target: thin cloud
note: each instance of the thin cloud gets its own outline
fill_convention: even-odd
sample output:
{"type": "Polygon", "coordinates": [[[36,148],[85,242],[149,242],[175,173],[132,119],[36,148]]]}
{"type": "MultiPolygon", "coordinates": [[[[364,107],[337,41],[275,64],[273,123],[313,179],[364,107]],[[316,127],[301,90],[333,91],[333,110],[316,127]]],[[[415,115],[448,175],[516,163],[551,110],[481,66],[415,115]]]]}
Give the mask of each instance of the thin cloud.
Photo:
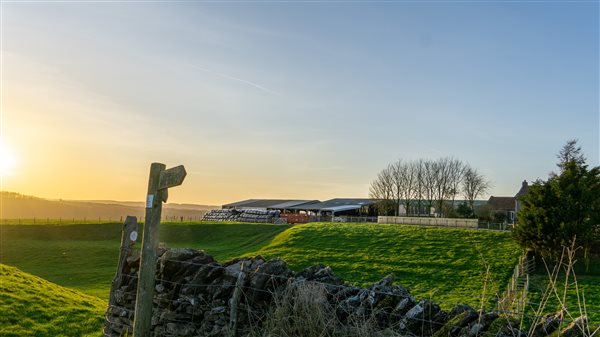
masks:
{"type": "Polygon", "coordinates": [[[214,71],[201,67],[193,65],[192,66],[192,67],[207,73],[227,79],[243,83],[271,94],[280,95],[279,93],[273,90],[263,86],[257,83],[243,79],[237,77],[222,73],[214,71]]]}

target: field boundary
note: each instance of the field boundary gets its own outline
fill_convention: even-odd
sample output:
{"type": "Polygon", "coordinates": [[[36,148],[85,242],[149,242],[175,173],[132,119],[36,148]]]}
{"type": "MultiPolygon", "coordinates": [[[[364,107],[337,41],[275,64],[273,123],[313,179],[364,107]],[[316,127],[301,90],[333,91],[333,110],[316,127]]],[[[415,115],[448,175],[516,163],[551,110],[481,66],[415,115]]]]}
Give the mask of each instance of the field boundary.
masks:
{"type": "MultiPolygon", "coordinates": [[[[307,327],[315,323],[320,336],[337,337],[357,335],[353,329],[360,329],[371,337],[382,332],[395,337],[408,335],[426,337],[447,336],[449,331],[458,331],[465,336],[470,331],[476,331],[478,336],[493,337],[505,330],[522,336],[525,332],[520,329],[519,311],[479,308],[458,304],[449,312],[442,310],[433,300],[414,298],[408,288],[393,284],[394,277],[389,275],[367,287],[357,287],[334,275],[329,267],[313,266],[298,272],[291,271],[282,259],[266,260],[261,257],[235,259],[221,265],[204,252],[183,248],[161,250],[156,262],[158,267],[154,276],[157,292],[150,300],[153,304],[152,333],[156,336],[207,335],[225,337],[250,336],[273,329],[277,332],[300,332],[302,336],[317,336],[308,332],[307,327]]],[[[126,258],[126,269],[119,269],[112,293],[114,297],[107,309],[103,336],[114,337],[132,333],[138,277],[139,258],[126,258]]],[[[539,337],[550,336],[556,329],[562,334],[573,333],[582,328],[578,325],[582,318],[560,319],[566,328],[550,326],[551,316],[534,316],[546,330],[539,337]]]]}
{"type": "Polygon", "coordinates": [[[498,310],[512,310],[516,312],[522,312],[525,308],[529,286],[529,275],[535,270],[535,259],[533,256],[523,255],[519,258],[519,261],[516,266],[503,296],[498,301],[498,310]]]}
{"type": "Polygon", "coordinates": [[[421,217],[407,217],[385,216],[379,216],[377,220],[378,224],[405,224],[412,225],[431,226],[444,227],[459,228],[478,229],[478,220],[476,219],[443,218],[421,217]]]}

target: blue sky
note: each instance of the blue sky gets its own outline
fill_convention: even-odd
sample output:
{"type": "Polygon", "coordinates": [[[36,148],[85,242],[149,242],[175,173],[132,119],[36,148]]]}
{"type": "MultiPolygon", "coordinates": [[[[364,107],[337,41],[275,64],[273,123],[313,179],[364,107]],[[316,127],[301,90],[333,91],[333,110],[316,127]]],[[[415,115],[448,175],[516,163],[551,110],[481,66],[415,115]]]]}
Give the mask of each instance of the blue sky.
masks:
{"type": "Polygon", "coordinates": [[[3,138],[18,159],[13,174],[3,178],[4,189],[30,194],[67,199],[143,199],[149,164],[158,160],[170,166],[185,164],[189,174],[185,183],[170,195],[173,201],[217,204],[247,198],[298,198],[367,197],[368,186],[379,170],[394,160],[453,156],[473,165],[494,182],[490,195],[514,195],[524,179],[544,178],[555,168],[556,154],[567,139],[578,138],[591,165],[599,165],[599,2],[445,2],[378,3],[358,2],[268,3],[260,2],[208,3],[131,2],[113,3],[4,3],[2,8],[3,138]]]}

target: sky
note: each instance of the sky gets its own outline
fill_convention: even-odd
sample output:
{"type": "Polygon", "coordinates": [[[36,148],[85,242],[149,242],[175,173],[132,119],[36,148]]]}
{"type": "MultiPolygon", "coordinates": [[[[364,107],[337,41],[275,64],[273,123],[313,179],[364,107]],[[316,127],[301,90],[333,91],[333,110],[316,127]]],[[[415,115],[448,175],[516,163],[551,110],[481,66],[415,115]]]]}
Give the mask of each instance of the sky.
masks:
{"type": "Polygon", "coordinates": [[[56,199],[144,201],[151,162],[185,166],[188,174],[183,184],[169,191],[170,202],[217,205],[249,198],[315,199],[342,197],[368,197],[368,186],[379,171],[393,161],[453,156],[475,167],[492,182],[493,188],[483,197],[515,195],[524,180],[545,179],[556,167],[556,154],[568,139],[577,138],[591,166],[599,164],[599,1],[536,1],[258,2],[248,1],[220,2],[118,1],[104,2],[4,1],[1,5],[1,117],[0,154],[3,190],[56,199]]]}

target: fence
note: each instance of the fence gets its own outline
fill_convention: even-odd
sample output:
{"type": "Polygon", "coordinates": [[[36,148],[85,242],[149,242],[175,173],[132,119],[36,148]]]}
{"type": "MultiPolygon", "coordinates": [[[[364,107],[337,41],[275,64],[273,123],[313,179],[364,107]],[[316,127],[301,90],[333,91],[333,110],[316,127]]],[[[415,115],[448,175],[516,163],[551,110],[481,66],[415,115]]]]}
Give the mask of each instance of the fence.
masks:
{"type": "MultiPolygon", "coordinates": [[[[385,333],[386,336],[417,336],[448,335],[447,331],[454,331],[456,335],[493,337],[500,333],[522,335],[514,318],[522,312],[507,308],[485,309],[452,304],[453,308],[450,312],[441,309],[439,302],[415,299],[407,288],[393,284],[393,277],[389,276],[366,288],[356,287],[335,276],[327,266],[313,266],[297,273],[291,271],[282,260],[267,261],[260,257],[238,259],[222,264],[204,253],[190,249],[171,249],[159,248],[157,252],[154,296],[138,299],[152,302],[152,336],[262,336],[269,335],[308,336],[311,329],[318,330],[322,336],[373,336],[385,333]]],[[[132,335],[135,313],[140,256],[134,248],[137,230],[130,222],[124,228],[117,272],[112,284],[103,335],[108,336],[132,335]]],[[[565,320],[564,324],[574,323],[577,329],[577,319],[565,320]]],[[[542,325],[547,323],[544,317],[536,315],[542,325]]],[[[517,268],[521,272],[527,270],[525,266],[517,268]]]]}
{"type": "Polygon", "coordinates": [[[411,225],[432,226],[446,227],[461,228],[469,228],[478,229],[478,220],[476,219],[441,218],[421,217],[406,217],[384,216],[379,216],[377,222],[380,224],[407,224],[411,225]]]}
{"type": "MultiPolygon", "coordinates": [[[[52,224],[85,224],[110,223],[123,223],[124,219],[122,216],[117,216],[113,217],[109,216],[101,216],[99,217],[60,217],[56,218],[52,217],[42,217],[20,218],[6,218],[0,219],[0,224],[7,225],[35,224],[39,225],[52,224]]],[[[161,220],[174,222],[193,221],[201,221],[203,217],[204,212],[198,212],[199,215],[195,216],[181,215],[166,215],[162,216],[161,220]]],[[[144,216],[137,217],[141,223],[144,221],[144,216]]]]}
{"type": "Polygon", "coordinates": [[[479,222],[478,227],[479,229],[498,230],[511,230],[514,226],[514,224],[502,223],[483,222],[479,222]]]}
{"type": "Polygon", "coordinates": [[[307,214],[287,213],[280,213],[280,218],[285,220],[286,222],[291,224],[294,223],[305,223],[309,222],[309,217],[307,214]]]}
{"type": "Polygon", "coordinates": [[[309,222],[353,222],[357,223],[372,222],[377,222],[377,217],[361,216],[337,216],[333,217],[329,216],[323,216],[312,215],[308,216],[309,222]]]}
{"type": "Polygon", "coordinates": [[[529,274],[533,272],[535,268],[535,260],[534,256],[530,256],[525,254],[520,257],[517,265],[516,265],[506,290],[502,298],[499,299],[498,304],[498,308],[501,310],[513,310],[519,312],[525,310],[526,301],[529,288],[529,274]]]}
{"type": "Polygon", "coordinates": [[[377,221],[377,217],[359,216],[360,217],[348,216],[337,216],[333,218],[333,222],[348,222],[365,223],[369,222],[376,223],[377,221]]]}

